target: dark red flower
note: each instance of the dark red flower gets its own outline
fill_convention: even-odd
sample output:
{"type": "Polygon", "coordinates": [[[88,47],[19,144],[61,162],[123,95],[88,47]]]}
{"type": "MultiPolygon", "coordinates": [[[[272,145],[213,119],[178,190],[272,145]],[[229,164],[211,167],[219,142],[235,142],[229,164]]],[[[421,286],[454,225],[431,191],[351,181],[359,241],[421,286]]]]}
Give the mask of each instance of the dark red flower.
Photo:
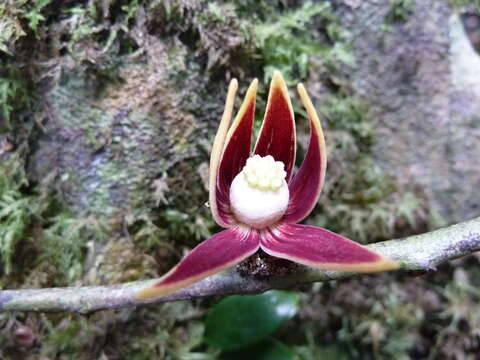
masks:
{"type": "Polygon", "coordinates": [[[176,266],[151,286],[138,292],[138,298],[147,298],[166,294],[187,286],[204,278],[239,263],[260,249],[270,255],[320,269],[363,272],[377,272],[398,268],[398,263],[372,251],[340,235],[319,227],[295,224],[307,217],[316,204],[324,181],[326,166],[325,141],[318,116],[303,85],[299,84],[297,88],[310,122],[310,141],[306,156],[297,172],[293,174],[296,152],[296,139],[294,113],[286,85],[280,73],[275,71],[271,83],[265,116],[252,156],[251,146],[257,84],[256,79],[251,83],[239,112],[230,126],[234,100],[238,85],[235,79],[231,81],[228,91],[225,108],[213,146],[210,165],[210,205],[213,217],[219,225],[228,229],[214,235],[197,246],[176,266]]]}

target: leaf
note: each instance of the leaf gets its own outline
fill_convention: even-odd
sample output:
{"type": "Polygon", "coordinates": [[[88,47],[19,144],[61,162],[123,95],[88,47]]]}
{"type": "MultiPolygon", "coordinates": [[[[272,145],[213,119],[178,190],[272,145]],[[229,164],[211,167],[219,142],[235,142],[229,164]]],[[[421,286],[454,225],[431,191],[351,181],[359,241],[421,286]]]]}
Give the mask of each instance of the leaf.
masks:
{"type": "Polygon", "coordinates": [[[223,353],[220,359],[223,360],[240,360],[249,359],[253,360],[257,359],[266,360],[295,360],[296,358],[295,354],[289,347],[275,339],[269,339],[250,347],[238,351],[232,352],[223,353]]]}
{"type": "Polygon", "coordinates": [[[259,295],[237,296],[231,296],[224,299],[215,305],[207,317],[206,324],[206,332],[205,337],[208,344],[222,350],[236,350],[261,341],[274,332],[284,321],[289,319],[296,314],[298,307],[298,299],[297,295],[291,292],[279,291],[270,291],[259,295]]]}

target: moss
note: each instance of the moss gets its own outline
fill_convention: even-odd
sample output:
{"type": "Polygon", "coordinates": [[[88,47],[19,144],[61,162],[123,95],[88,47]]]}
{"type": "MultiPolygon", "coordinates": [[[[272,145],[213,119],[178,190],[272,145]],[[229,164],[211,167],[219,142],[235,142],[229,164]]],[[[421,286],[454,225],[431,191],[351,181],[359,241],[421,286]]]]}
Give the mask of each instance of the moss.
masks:
{"type": "Polygon", "coordinates": [[[17,15],[21,10],[17,7],[8,6],[10,4],[3,3],[0,7],[0,51],[10,55],[12,55],[10,48],[13,43],[14,43],[20,38],[25,35],[25,33],[19,20],[17,15]]]}
{"type": "Polygon", "coordinates": [[[389,23],[399,22],[400,21],[405,22],[412,13],[414,4],[413,0],[390,0],[390,9],[385,18],[386,22],[389,23]]]}
{"type": "MultiPolygon", "coordinates": [[[[1,287],[40,287],[86,283],[115,283],[165,273],[185,252],[217,230],[206,206],[205,173],[212,139],[222,110],[227,77],[239,77],[243,92],[250,78],[258,77],[268,81],[273,68],[283,71],[290,86],[300,80],[313,82],[314,97],[319,97],[328,139],[329,169],[321,205],[309,221],[342,232],[357,240],[370,241],[418,231],[429,224],[428,200],[415,188],[402,188],[376,164],[371,151],[377,135],[369,116],[369,105],[350,90],[348,74],[356,65],[346,29],[340,25],[335,2],[262,1],[148,1],[126,0],[52,3],[47,0],[35,2],[8,0],[0,9],[0,43],[3,69],[0,75],[0,112],[11,124],[3,129],[17,150],[1,154],[0,199],[9,203],[0,209],[0,230],[14,234],[2,244],[3,266],[9,263],[10,275],[1,277],[1,287]],[[29,180],[24,176],[27,153],[29,180]],[[15,153],[17,166],[7,162],[15,153]],[[34,90],[47,95],[43,98],[34,96],[34,90]]],[[[446,271],[424,286],[420,280],[370,277],[325,285],[304,292],[303,314],[283,334],[286,343],[297,345],[302,358],[320,359],[322,345],[329,344],[352,357],[425,357],[421,347],[434,346],[438,354],[448,354],[448,347],[465,352],[474,339],[478,321],[465,315],[464,308],[476,309],[478,298],[474,280],[466,291],[448,284],[458,281],[446,271]],[[440,325],[446,328],[437,344],[432,343],[440,325]]],[[[36,315],[0,315],[0,358],[26,358],[138,358],[215,358],[202,344],[204,303],[179,302],[148,309],[98,313],[87,318],[68,314],[36,315]],[[27,322],[39,336],[41,344],[18,355],[9,334],[12,323],[27,322]]],[[[391,21],[405,21],[410,13],[409,1],[392,1],[391,21]]],[[[258,99],[258,120],[264,114],[267,86],[262,85],[258,99]]],[[[300,154],[305,151],[306,128],[299,122],[300,154]]],[[[475,280],[477,262],[474,258],[467,271],[475,280]]],[[[297,117],[305,115],[294,101],[297,117]]]]}
{"type": "Polygon", "coordinates": [[[480,325],[480,318],[478,310],[480,297],[479,285],[475,278],[478,273],[477,269],[473,271],[472,267],[477,267],[476,261],[472,261],[464,267],[466,269],[458,268],[453,270],[452,282],[446,285],[442,284],[444,279],[437,282],[437,288],[442,294],[445,302],[438,314],[433,320],[442,322],[443,327],[436,338],[433,354],[436,356],[454,357],[458,354],[477,354],[477,347],[478,335],[476,332],[480,325]]]}
{"type": "Polygon", "coordinates": [[[406,189],[399,189],[394,178],[386,174],[375,162],[372,149],[375,142],[375,129],[370,119],[368,104],[354,95],[344,94],[341,88],[339,92],[322,101],[321,114],[326,121],[328,138],[329,168],[325,192],[321,200],[321,207],[310,221],[315,224],[328,227],[361,242],[392,238],[398,233],[417,232],[424,228],[429,219],[427,199],[414,188],[406,189]]]}
{"type": "MultiPolygon", "coordinates": [[[[204,330],[203,324],[195,319],[201,315],[200,309],[187,301],[157,306],[155,309],[141,309],[137,311],[102,311],[87,317],[69,314],[36,314],[12,316],[0,316],[0,344],[5,345],[0,348],[0,356],[4,359],[35,359],[41,357],[52,359],[88,359],[106,356],[110,358],[123,357],[137,359],[168,358],[177,359],[202,356],[209,356],[206,352],[198,352],[194,350],[201,342],[204,330]],[[9,335],[13,325],[27,324],[33,331],[37,339],[37,345],[30,348],[20,348],[9,335]],[[41,339],[41,346],[38,345],[41,339]]],[[[214,354],[210,354],[209,358],[214,358],[214,354]]]]}
{"type": "Polygon", "coordinates": [[[384,274],[379,281],[378,276],[351,280],[347,282],[331,282],[327,284],[317,284],[311,292],[303,294],[300,318],[299,323],[291,324],[292,327],[299,326],[303,333],[292,337],[292,328],[286,328],[282,336],[290,343],[301,344],[295,348],[305,359],[315,359],[326,348],[330,347],[346,358],[385,358],[392,357],[401,359],[420,358],[453,358],[457,355],[474,358],[476,354],[476,337],[475,332],[479,325],[478,308],[478,259],[470,258],[453,267],[449,265],[443,266],[442,271],[434,272],[422,277],[394,277],[384,274]]]}
{"type": "Polygon", "coordinates": [[[16,155],[9,160],[0,164],[0,244],[1,262],[4,273],[9,274],[12,270],[12,264],[15,251],[18,244],[22,239],[36,214],[39,209],[32,201],[31,197],[22,195],[21,189],[28,184],[23,169],[23,164],[16,155]]]}
{"type": "MultiPolygon", "coordinates": [[[[165,136],[159,135],[158,119],[152,118],[140,110],[131,113],[114,111],[111,106],[123,106],[118,103],[126,98],[104,99],[102,104],[94,100],[87,92],[92,88],[84,83],[85,79],[74,75],[65,79],[63,85],[53,92],[52,105],[58,118],[58,129],[64,132],[77,132],[75,141],[69,141],[68,149],[64,149],[64,139],[58,137],[56,141],[63,158],[61,183],[66,192],[67,200],[76,206],[88,207],[88,212],[112,216],[121,209],[151,206],[145,187],[156,175],[166,171],[159,166],[161,156],[155,157],[160,152],[167,151],[167,146],[171,141],[167,139],[165,144],[161,143],[165,136]],[[79,165],[93,161],[94,165],[89,168],[78,168],[79,165]],[[76,93],[77,101],[74,105],[69,100],[72,93],[76,93]],[[113,111],[100,111],[106,107],[113,111]]],[[[49,157],[58,155],[40,151],[36,162],[37,172],[40,176],[51,171],[52,162],[49,157]]]]}
{"type": "Polygon", "coordinates": [[[455,7],[461,10],[465,10],[465,8],[470,9],[472,8],[477,10],[478,12],[480,8],[480,1],[478,0],[450,0],[450,3],[455,7]]]}
{"type": "MultiPolygon", "coordinates": [[[[0,215],[0,226],[2,259],[5,275],[12,273],[15,277],[19,276],[23,283],[33,287],[71,284],[82,276],[88,241],[93,239],[100,243],[105,236],[106,230],[100,221],[89,218],[85,219],[75,217],[51,198],[38,195],[26,195],[20,191],[7,190],[3,193],[0,201],[2,208],[0,215]]],[[[9,279],[5,277],[2,282],[9,279]]]]}
{"type": "Polygon", "coordinates": [[[31,84],[26,78],[25,70],[13,64],[0,60],[0,119],[4,121],[0,121],[0,133],[11,129],[11,123],[14,118],[14,114],[29,107],[32,103],[31,92],[31,84]]]}
{"type": "Polygon", "coordinates": [[[106,238],[108,229],[105,223],[98,219],[90,218],[76,218],[66,212],[49,219],[50,224],[45,229],[42,235],[40,246],[40,252],[38,256],[39,263],[47,262],[55,267],[55,281],[57,285],[68,285],[81,278],[84,273],[84,263],[88,245],[89,242],[101,243],[106,238]]]}
{"type": "MultiPolygon", "coordinates": [[[[2,256],[1,262],[5,275],[19,271],[14,265],[33,260],[31,254],[23,253],[21,257],[17,256],[17,249],[22,241],[22,248],[28,248],[32,251],[32,245],[27,245],[41,238],[42,244],[37,243],[33,246],[38,257],[36,261],[46,261],[57,266],[58,275],[65,275],[67,280],[71,280],[75,277],[66,275],[82,268],[82,263],[78,259],[77,248],[82,246],[83,242],[77,241],[81,230],[72,218],[65,218],[63,214],[59,217],[50,217],[51,210],[60,211],[55,200],[48,194],[40,194],[36,193],[30,194],[26,191],[28,184],[24,174],[23,163],[18,157],[18,152],[8,161],[0,163],[0,223],[0,248],[2,256]]],[[[23,269],[23,277],[28,271],[34,264],[30,263],[28,267],[23,269]]]]}
{"type": "Polygon", "coordinates": [[[278,69],[282,72],[286,79],[287,84],[292,85],[296,84],[298,80],[306,78],[308,71],[309,63],[309,59],[313,54],[318,53],[325,55],[331,48],[327,45],[320,43],[304,30],[307,25],[320,15],[325,17],[329,12],[330,8],[328,3],[314,4],[310,2],[305,2],[302,6],[282,13],[271,12],[271,16],[265,19],[264,22],[254,27],[254,40],[261,53],[263,65],[264,79],[265,84],[270,79],[273,71],[278,69]]]}
{"type": "Polygon", "coordinates": [[[87,275],[88,283],[93,285],[122,283],[147,278],[152,278],[156,276],[154,259],[138,249],[130,239],[124,238],[114,238],[108,242],[106,246],[101,249],[101,254],[95,254],[94,259],[94,264],[91,265],[87,275]]]}
{"type": "Polygon", "coordinates": [[[408,295],[405,289],[394,284],[388,287],[382,295],[375,301],[370,314],[363,318],[361,314],[357,313],[348,320],[342,323],[342,327],[338,332],[340,342],[345,342],[350,349],[350,353],[354,356],[360,356],[359,345],[354,343],[360,340],[362,342],[361,347],[366,346],[371,348],[373,354],[378,357],[383,356],[394,356],[400,359],[409,359],[408,353],[414,348],[417,335],[411,330],[418,328],[421,324],[425,314],[417,304],[408,303],[408,295]],[[391,336],[394,332],[395,336],[391,336]]]}
{"type": "Polygon", "coordinates": [[[125,337],[120,334],[116,337],[107,351],[107,353],[113,353],[115,345],[121,354],[128,354],[129,358],[134,356],[139,359],[149,359],[153,357],[170,357],[176,359],[200,356],[214,358],[213,354],[209,354],[202,351],[193,350],[201,344],[204,330],[204,326],[202,322],[194,320],[200,315],[198,307],[188,302],[180,302],[162,305],[156,312],[142,310],[140,315],[149,322],[147,326],[141,321],[132,321],[127,324],[128,341],[124,341],[125,337]]]}
{"type": "Polygon", "coordinates": [[[27,35],[26,31],[32,31],[36,33],[40,25],[46,20],[46,16],[44,15],[46,8],[53,0],[39,0],[32,2],[21,0],[7,0],[0,5],[0,50],[12,56],[12,51],[16,42],[22,37],[27,35]]]}

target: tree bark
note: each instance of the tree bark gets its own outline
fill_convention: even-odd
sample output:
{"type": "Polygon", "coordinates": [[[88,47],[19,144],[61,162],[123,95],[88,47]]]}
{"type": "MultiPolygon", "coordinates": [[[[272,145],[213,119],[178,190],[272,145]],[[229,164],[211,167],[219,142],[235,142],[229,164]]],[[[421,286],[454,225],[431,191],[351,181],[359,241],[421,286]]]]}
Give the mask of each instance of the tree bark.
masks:
{"type": "Polygon", "coordinates": [[[368,101],[376,130],[374,153],[379,164],[398,180],[401,188],[417,186],[428,196],[432,209],[441,215],[448,224],[478,216],[480,176],[476,162],[480,149],[480,132],[478,112],[480,108],[480,60],[467,37],[456,12],[447,1],[421,0],[411,2],[381,2],[380,1],[344,2],[358,4],[341,13],[342,23],[350,30],[356,61],[355,71],[349,73],[352,88],[368,101]]]}

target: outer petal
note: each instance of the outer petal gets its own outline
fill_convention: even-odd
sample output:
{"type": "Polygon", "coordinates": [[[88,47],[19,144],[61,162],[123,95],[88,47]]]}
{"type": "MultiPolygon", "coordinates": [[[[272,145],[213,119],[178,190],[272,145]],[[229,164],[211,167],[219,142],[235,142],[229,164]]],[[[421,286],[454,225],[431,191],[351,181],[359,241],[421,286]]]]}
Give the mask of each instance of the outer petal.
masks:
{"type": "MultiPolygon", "coordinates": [[[[234,220],[231,213],[229,196],[230,186],[234,178],[242,169],[250,155],[251,144],[255,107],[256,92],[258,81],[254,79],[248,89],[245,98],[233,123],[228,131],[217,171],[215,194],[218,214],[224,219],[229,219],[226,226],[230,226],[234,224],[234,220]]],[[[225,227],[225,224],[219,224],[225,227]]]]}
{"type": "Polygon", "coordinates": [[[209,190],[209,202],[212,215],[216,222],[221,226],[228,227],[231,221],[231,219],[226,215],[219,212],[217,201],[217,194],[216,190],[217,186],[217,175],[221,157],[223,150],[232,115],[235,95],[238,88],[238,83],[236,79],[232,79],[229,85],[226,99],[224,112],[222,116],[218,130],[213,143],[210,161],[209,190]]]}
{"type": "Polygon", "coordinates": [[[257,232],[236,227],[221,232],[214,235],[197,246],[177,265],[152,286],[142,290],[137,294],[137,298],[144,299],[164,295],[185,287],[202,279],[234,265],[240,262],[257,251],[259,247],[259,235],[257,232]]]}
{"type": "Polygon", "coordinates": [[[262,235],[261,247],[265,252],[273,256],[290,260],[298,263],[317,268],[327,270],[351,271],[358,272],[376,272],[396,269],[399,267],[398,263],[364,247],[335,233],[322,228],[312,226],[293,224],[284,224],[262,235]]]}
{"type": "Polygon", "coordinates": [[[255,148],[254,153],[261,156],[272,155],[276,161],[282,161],[285,165],[285,170],[287,174],[286,180],[289,181],[295,161],[296,149],[296,140],[294,116],[293,110],[287,88],[282,76],[278,71],[275,71],[271,82],[266,110],[263,122],[255,148]]]}
{"type": "Polygon", "coordinates": [[[297,88],[303,104],[306,109],[310,124],[310,141],[307,153],[298,171],[289,184],[290,196],[289,206],[282,220],[288,223],[298,222],[310,214],[317,202],[324,182],[326,167],[326,151],[325,142],[320,122],[318,116],[308,95],[303,85],[299,84],[297,88]]]}

